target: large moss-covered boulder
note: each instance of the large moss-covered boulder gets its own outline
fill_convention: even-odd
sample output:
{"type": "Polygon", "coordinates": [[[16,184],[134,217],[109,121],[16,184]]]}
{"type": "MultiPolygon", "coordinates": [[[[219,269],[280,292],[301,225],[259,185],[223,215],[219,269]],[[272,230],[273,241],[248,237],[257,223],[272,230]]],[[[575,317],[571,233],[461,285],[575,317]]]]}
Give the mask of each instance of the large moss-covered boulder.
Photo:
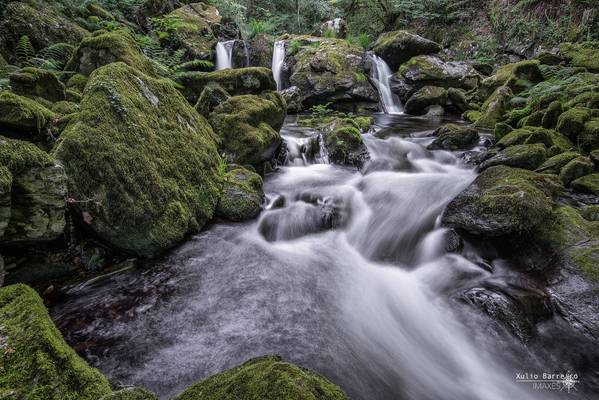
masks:
{"type": "Polygon", "coordinates": [[[199,2],[193,2],[175,10],[165,18],[173,17],[181,21],[173,33],[174,39],[181,47],[185,49],[187,54],[190,59],[211,59],[212,50],[217,41],[213,28],[220,24],[222,18],[218,11],[214,6],[199,2]]]}
{"type": "Polygon", "coordinates": [[[212,72],[185,72],[178,74],[176,78],[177,82],[183,86],[182,91],[184,95],[190,102],[195,104],[202,93],[207,86],[217,84],[232,96],[247,94],[258,94],[262,92],[276,90],[276,85],[271,70],[266,68],[258,67],[252,67],[248,68],[228,69],[212,72]]]}
{"type": "Polygon", "coordinates": [[[569,140],[553,130],[539,127],[533,127],[527,126],[527,127],[516,129],[503,136],[497,143],[497,147],[502,149],[511,146],[525,144],[543,144],[548,148],[553,148],[560,152],[571,150],[574,146],[569,140]]]}
{"type": "MultiPolygon", "coordinates": [[[[299,37],[289,40],[300,44],[297,52],[287,58],[287,63],[290,67],[289,84],[299,89],[303,106],[309,108],[314,105],[331,103],[330,107],[345,111],[357,111],[362,108],[378,109],[378,94],[372,86],[364,72],[365,62],[363,49],[344,40],[312,37],[299,37]]],[[[293,46],[287,45],[288,49],[293,46]]]]}
{"type": "Polygon", "coordinates": [[[583,132],[585,125],[591,118],[591,109],[580,107],[575,107],[561,114],[558,120],[556,129],[561,133],[571,139],[575,141],[579,134],[583,132]]]}
{"type": "Polygon", "coordinates": [[[65,129],[55,150],[56,157],[63,161],[70,180],[70,195],[82,218],[97,235],[118,248],[143,256],[153,256],[174,245],[188,233],[198,231],[213,215],[222,187],[222,161],[219,156],[214,134],[209,124],[185,100],[170,83],[152,78],[121,62],[102,67],[93,73],[87,86],[81,105],[81,110],[65,129]]]}
{"type": "Polygon", "coordinates": [[[526,144],[511,146],[503,150],[497,154],[486,160],[478,167],[482,170],[497,165],[506,165],[511,167],[532,170],[537,169],[547,158],[547,149],[544,144],[536,143],[538,144],[526,144]]]}
{"type": "Polygon", "coordinates": [[[356,120],[349,118],[335,119],[328,124],[319,128],[322,132],[322,139],[328,158],[331,163],[342,165],[347,165],[361,168],[370,157],[368,150],[362,139],[362,128],[356,120]]]}
{"type": "MultiPolygon", "coordinates": [[[[48,241],[56,239],[62,235],[65,227],[65,200],[67,189],[67,180],[64,168],[49,155],[31,143],[17,140],[8,139],[0,136],[0,166],[6,169],[10,183],[8,213],[4,207],[0,215],[0,242],[9,243],[44,241],[48,241]]],[[[7,205],[5,201],[1,202],[7,205]]]]}
{"type": "Polygon", "coordinates": [[[143,53],[132,36],[122,31],[110,32],[86,37],[80,44],[68,64],[66,69],[70,71],[77,71],[84,75],[89,75],[95,70],[104,65],[116,62],[123,62],[148,75],[154,76],[155,72],[152,63],[143,53]]]}
{"type": "Polygon", "coordinates": [[[585,123],[583,131],[578,134],[577,141],[582,150],[587,152],[591,152],[594,150],[599,148],[599,119],[594,119],[585,123]]]}
{"type": "Polygon", "coordinates": [[[435,139],[428,147],[428,149],[435,150],[443,149],[452,151],[469,149],[475,146],[479,141],[480,137],[477,130],[467,126],[463,126],[452,124],[447,124],[437,129],[434,133],[435,139]]]}
{"type": "Polygon", "coordinates": [[[40,97],[52,102],[58,102],[66,99],[65,86],[60,82],[55,74],[47,70],[28,67],[13,73],[9,76],[10,80],[11,89],[15,92],[20,95],[31,97],[40,97]]]}
{"type": "Polygon", "coordinates": [[[561,187],[559,181],[556,176],[539,174],[530,171],[503,166],[494,166],[483,171],[471,185],[448,205],[443,215],[442,219],[445,226],[464,230],[470,233],[491,236],[497,236],[527,232],[551,218],[553,205],[553,197],[561,187]]]}
{"type": "Polygon", "coordinates": [[[425,86],[434,86],[446,88],[458,88],[467,90],[471,90],[477,87],[482,77],[470,64],[463,62],[447,62],[436,56],[426,55],[415,57],[404,63],[394,77],[394,82],[393,86],[402,101],[406,101],[414,92],[425,86]]]}
{"type": "Polygon", "coordinates": [[[587,157],[582,157],[582,156],[574,159],[567,163],[561,170],[559,175],[564,185],[569,185],[573,181],[586,175],[591,174],[594,170],[594,165],[592,161],[587,157]]]}
{"type": "Polygon", "coordinates": [[[528,60],[516,63],[504,65],[495,72],[495,74],[482,81],[481,90],[483,97],[487,97],[497,89],[502,86],[506,86],[510,88],[515,95],[527,89],[544,80],[543,75],[539,67],[539,61],[535,60],[528,60]]]}
{"type": "Polygon", "coordinates": [[[593,194],[599,197],[599,173],[593,173],[595,174],[590,174],[579,178],[571,182],[571,187],[575,190],[580,192],[593,194]]]}
{"type": "Polygon", "coordinates": [[[42,0],[26,0],[22,1],[3,2],[3,6],[0,10],[1,17],[0,28],[0,49],[4,49],[4,54],[16,54],[16,50],[19,40],[26,35],[35,51],[41,50],[53,44],[62,42],[76,45],[88,32],[82,28],[71,18],[66,17],[56,6],[58,2],[54,2],[42,0]]]}
{"type": "Polygon", "coordinates": [[[261,171],[265,162],[270,161],[275,155],[282,142],[279,132],[284,122],[286,114],[286,106],[282,97],[276,92],[270,92],[261,97],[253,95],[242,95],[232,97],[214,109],[209,120],[216,134],[220,139],[220,144],[229,162],[241,165],[251,165],[261,171]]]}
{"type": "Polygon", "coordinates": [[[387,63],[394,72],[404,63],[413,57],[421,55],[433,54],[438,53],[441,49],[440,45],[432,41],[415,34],[405,31],[397,31],[387,32],[380,35],[373,47],[373,51],[387,63]]]}
{"type": "Polygon", "coordinates": [[[218,84],[212,83],[214,84],[208,84],[203,90],[194,108],[203,116],[208,117],[213,110],[219,105],[226,101],[231,97],[229,93],[225,90],[218,84]]]}
{"type": "Polygon", "coordinates": [[[536,171],[539,172],[558,174],[564,166],[568,164],[571,161],[579,157],[580,157],[580,153],[572,151],[568,151],[554,156],[545,161],[536,171]]]}
{"type": "Polygon", "coordinates": [[[263,181],[261,177],[256,173],[240,166],[235,165],[231,165],[225,175],[223,192],[216,210],[216,214],[231,221],[243,221],[254,218],[260,213],[264,195],[262,188],[263,181]]]}
{"type": "Polygon", "coordinates": [[[68,346],[54,325],[41,299],[33,289],[23,285],[14,285],[0,289],[0,365],[2,369],[0,376],[0,397],[7,399],[52,400],[97,400],[111,392],[108,381],[100,372],[92,368],[68,346]]]}
{"type": "Polygon", "coordinates": [[[495,90],[491,96],[484,102],[481,108],[481,116],[476,120],[475,124],[477,127],[493,129],[496,124],[502,120],[505,113],[509,108],[509,100],[513,97],[513,93],[509,87],[505,86],[501,86],[495,90]]]}
{"type": "Polygon", "coordinates": [[[52,111],[35,101],[26,97],[20,96],[8,91],[0,91],[0,130],[7,132],[14,132],[28,134],[29,137],[39,133],[57,116],[52,111]]]}
{"type": "Polygon", "coordinates": [[[597,54],[599,51],[599,44],[598,40],[593,42],[571,43],[562,43],[559,47],[560,55],[566,59],[569,63],[571,65],[575,67],[582,67],[592,72],[599,72],[599,61],[597,58],[597,54]]]}
{"type": "Polygon", "coordinates": [[[426,114],[431,106],[439,106],[443,107],[447,104],[448,94],[445,88],[434,86],[425,86],[413,94],[408,100],[405,105],[405,112],[414,115],[422,115],[426,114]]]}
{"type": "Polygon", "coordinates": [[[278,400],[282,399],[291,400],[347,400],[347,397],[340,388],[322,377],[311,371],[283,361],[279,356],[266,356],[250,360],[239,366],[208,378],[186,390],[174,398],[174,400],[278,400]]]}

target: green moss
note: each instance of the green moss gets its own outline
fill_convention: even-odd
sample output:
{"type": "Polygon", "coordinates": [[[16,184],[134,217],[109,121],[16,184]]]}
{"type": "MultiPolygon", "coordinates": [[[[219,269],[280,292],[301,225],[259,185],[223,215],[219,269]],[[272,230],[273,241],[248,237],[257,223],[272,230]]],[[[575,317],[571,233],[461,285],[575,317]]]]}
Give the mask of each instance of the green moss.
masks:
{"type": "Polygon", "coordinates": [[[240,166],[231,166],[225,175],[223,192],[216,211],[218,215],[231,221],[244,221],[255,217],[261,212],[261,206],[264,195],[262,189],[262,178],[258,174],[240,166]]]}
{"type": "Polygon", "coordinates": [[[565,112],[559,117],[556,129],[561,133],[571,139],[576,140],[577,136],[583,131],[585,123],[591,118],[591,112],[589,109],[576,107],[565,112]]]}
{"type": "Polygon", "coordinates": [[[274,155],[282,141],[279,131],[283,124],[286,113],[284,106],[284,101],[278,93],[274,92],[270,99],[252,95],[242,95],[232,97],[214,109],[210,117],[210,122],[221,141],[221,147],[225,152],[230,162],[242,165],[252,165],[259,169],[265,161],[269,161],[274,155]]]}
{"type": "Polygon", "coordinates": [[[590,174],[582,177],[575,180],[571,183],[571,187],[576,190],[580,192],[593,194],[599,196],[599,173],[593,173],[595,174],[590,174]]]}
{"type": "Polygon", "coordinates": [[[594,119],[585,123],[583,131],[579,134],[578,139],[578,144],[582,150],[586,152],[590,152],[595,149],[599,148],[599,119],[594,119]]]}
{"type": "Polygon", "coordinates": [[[402,64],[414,57],[419,55],[432,54],[439,52],[442,48],[439,44],[407,31],[400,30],[396,31],[386,32],[379,36],[373,47],[374,52],[388,63],[392,70],[396,70],[402,64]]]}
{"type": "Polygon", "coordinates": [[[569,151],[553,156],[543,163],[536,171],[541,172],[559,174],[562,168],[571,161],[581,156],[578,152],[569,151]]]}
{"type": "Polygon", "coordinates": [[[543,75],[540,69],[538,60],[527,60],[516,63],[505,65],[498,69],[496,73],[482,82],[482,87],[487,93],[491,93],[501,86],[507,86],[516,94],[520,93],[527,89],[544,80],[543,75]]]}
{"type": "Polygon", "coordinates": [[[217,40],[213,33],[212,26],[220,24],[221,17],[218,11],[214,6],[199,2],[197,3],[189,4],[179,8],[163,18],[179,21],[171,35],[170,41],[180,46],[186,50],[187,55],[191,58],[197,58],[206,59],[210,58],[212,51],[217,40]]]}
{"type": "Polygon", "coordinates": [[[56,156],[63,161],[71,182],[71,194],[80,210],[90,215],[92,219],[90,226],[99,236],[120,248],[144,256],[152,256],[174,245],[188,233],[197,231],[211,218],[222,188],[222,169],[213,131],[204,118],[199,115],[169,83],[149,77],[123,63],[115,63],[98,69],[90,78],[81,105],[81,111],[71,122],[63,133],[55,151],[56,156]]]}
{"type": "Polygon", "coordinates": [[[54,113],[35,101],[12,93],[7,91],[0,91],[0,127],[9,131],[15,131],[29,133],[39,132],[56,117],[54,113]]]}
{"type": "Polygon", "coordinates": [[[553,101],[548,107],[543,116],[541,125],[545,128],[555,128],[557,124],[559,116],[562,114],[563,110],[562,105],[560,101],[553,101]]]}
{"type": "Polygon", "coordinates": [[[497,144],[501,148],[522,144],[534,144],[539,143],[544,144],[548,149],[555,146],[561,150],[561,152],[570,150],[574,147],[570,141],[559,134],[554,130],[537,127],[525,127],[513,131],[504,136],[497,144]]]}
{"type": "Polygon", "coordinates": [[[60,82],[55,74],[49,71],[42,69],[27,67],[15,72],[10,75],[10,83],[11,87],[17,94],[32,97],[40,97],[53,102],[60,101],[65,99],[65,86],[60,82]]]}
{"type": "Polygon", "coordinates": [[[340,388],[313,372],[282,361],[279,356],[266,356],[251,360],[239,366],[208,378],[186,390],[174,398],[174,400],[278,400],[282,399],[291,400],[347,400],[347,397],[340,388]]]}
{"type": "Polygon", "coordinates": [[[79,105],[75,103],[67,101],[61,101],[54,103],[52,107],[52,111],[58,115],[62,115],[62,116],[75,113],[79,111],[79,105]]]}
{"type": "Polygon", "coordinates": [[[32,288],[22,285],[15,285],[0,289],[0,367],[3,371],[0,375],[0,395],[4,398],[20,398],[34,400],[60,399],[65,400],[96,400],[111,391],[108,382],[98,371],[90,367],[66,344],[50,318],[41,299],[32,288]]]}
{"type": "Polygon", "coordinates": [[[509,100],[512,98],[513,94],[509,87],[505,86],[501,86],[484,102],[481,108],[481,117],[477,120],[475,124],[478,127],[494,129],[495,124],[502,121],[505,113],[508,108],[509,100]]]}
{"type": "Polygon", "coordinates": [[[8,139],[0,136],[0,165],[6,167],[13,174],[17,174],[27,169],[34,167],[43,167],[52,164],[52,159],[49,154],[40,149],[32,143],[24,141],[8,139]]]}
{"type": "Polygon", "coordinates": [[[421,115],[425,114],[429,106],[436,105],[445,106],[447,102],[448,94],[447,90],[445,88],[433,86],[425,86],[412,95],[405,105],[405,111],[410,114],[415,115],[421,115]]]}
{"type": "Polygon", "coordinates": [[[244,94],[256,94],[266,91],[271,91],[276,89],[276,85],[270,69],[259,67],[228,69],[212,72],[185,72],[177,74],[176,81],[183,86],[182,92],[191,103],[195,104],[203,91],[209,84],[217,84],[230,94],[234,96],[244,94]]]}
{"type": "Polygon", "coordinates": [[[561,55],[566,57],[571,65],[577,67],[583,67],[594,72],[599,72],[599,61],[597,58],[597,54],[599,51],[599,42],[586,42],[582,43],[564,43],[559,46],[559,48],[561,55]]]}
{"type": "Polygon", "coordinates": [[[495,139],[499,141],[503,139],[506,135],[510,134],[514,129],[509,125],[505,123],[497,123],[496,125],[495,123],[494,133],[495,139]]]}
{"type": "Polygon", "coordinates": [[[86,37],[82,40],[75,53],[67,65],[66,69],[70,71],[77,71],[84,75],[89,75],[95,70],[104,65],[116,62],[123,62],[150,76],[156,76],[152,63],[143,53],[132,36],[122,31],[116,31],[86,37]]]}
{"type": "Polygon", "coordinates": [[[569,185],[573,181],[579,178],[592,173],[594,169],[594,165],[590,159],[586,157],[577,157],[569,162],[561,169],[560,174],[560,178],[565,185],[569,185]]]}
{"type": "Polygon", "coordinates": [[[66,88],[82,94],[84,90],[89,78],[86,76],[82,74],[75,74],[67,81],[66,88]]]}
{"type": "Polygon", "coordinates": [[[108,395],[104,396],[99,400],[158,400],[157,396],[151,392],[141,388],[132,387],[120,390],[108,395]]]}
{"type": "Polygon", "coordinates": [[[465,112],[462,116],[464,120],[468,122],[475,123],[481,118],[482,114],[480,111],[470,110],[465,112]]]}

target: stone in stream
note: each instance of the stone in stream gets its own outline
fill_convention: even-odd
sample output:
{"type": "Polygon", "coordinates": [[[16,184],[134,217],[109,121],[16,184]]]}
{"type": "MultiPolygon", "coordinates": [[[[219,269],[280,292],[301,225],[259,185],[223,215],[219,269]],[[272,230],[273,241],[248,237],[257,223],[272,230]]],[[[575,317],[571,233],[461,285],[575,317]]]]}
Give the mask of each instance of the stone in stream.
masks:
{"type": "Polygon", "coordinates": [[[286,115],[286,103],[280,94],[276,92],[266,92],[262,96],[252,95],[243,95],[231,97],[214,109],[210,116],[209,121],[219,139],[221,148],[224,152],[228,161],[240,165],[253,165],[259,172],[263,171],[265,163],[271,161],[276,155],[277,151],[281,145],[282,141],[279,131],[283,125],[286,115]]]}
{"type": "Polygon", "coordinates": [[[111,393],[110,385],[105,377],[98,371],[91,367],[68,346],[54,325],[41,299],[34,290],[24,285],[14,285],[0,288],[0,359],[2,366],[2,374],[0,374],[0,393],[7,398],[24,399],[97,400],[111,393]]]}
{"type": "Polygon", "coordinates": [[[347,400],[348,398],[340,388],[323,377],[307,369],[299,367],[284,361],[278,356],[274,355],[252,359],[241,365],[210,377],[196,384],[176,396],[172,400],[250,400],[254,399],[269,400],[309,400],[313,399],[326,400],[347,400]]]}
{"type": "Polygon", "coordinates": [[[362,139],[362,130],[370,124],[367,121],[359,117],[357,118],[338,118],[334,119],[329,123],[319,128],[322,138],[322,143],[325,148],[330,162],[335,164],[344,165],[348,165],[361,168],[370,157],[368,150],[362,139]],[[360,125],[361,120],[365,125],[360,125]]]}
{"type": "Polygon", "coordinates": [[[421,55],[434,54],[441,51],[441,46],[437,43],[420,36],[407,31],[398,31],[386,32],[379,36],[373,47],[374,52],[386,62],[392,70],[396,71],[401,65],[409,60],[413,57],[421,55]]]}
{"type": "Polygon", "coordinates": [[[537,169],[547,158],[547,150],[544,144],[524,144],[511,146],[505,149],[481,163],[478,169],[483,170],[493,166],[502,165],[518,168],[533,170],[537,169]]]}
{"type": "Polygon", "coordinates": [[[437,138],[428,146],[428,149],[433,150],[443,149],[452,151],[459,150],[466,150],[475,146],[479,141],[480,137],[477,130],[473,128],[465,126],[461,126],[453,124],[446,124],[435,131],[433,135],[437,138]]]}
{"type": "Polygon", "coordinates": [[[230,165],[228,171],[224,177],[224,186],[222,195],[216,209],[216,214],[231,221],[243,221],[254,218],[260,213],[264,197],[262,186],[262,178],[256,173],[240,166],[230,165]]]}
{"type": "Polygon", "coordinates": [[[207,121],[195,111],[170,83],[148,76],[122,63],[114,63],[96,70],[91,76],[81,103],[81,111],[67,126],[54,150],[55,157],[63,161],[70,182],[69,187],[72,205],[78,216],[93,233],[117,248],[142,256],[154,256],[176,244],[190,232],[196,232],[212,218],[222,190],[222,161],[218,153],[217,138],[207,121]]]}

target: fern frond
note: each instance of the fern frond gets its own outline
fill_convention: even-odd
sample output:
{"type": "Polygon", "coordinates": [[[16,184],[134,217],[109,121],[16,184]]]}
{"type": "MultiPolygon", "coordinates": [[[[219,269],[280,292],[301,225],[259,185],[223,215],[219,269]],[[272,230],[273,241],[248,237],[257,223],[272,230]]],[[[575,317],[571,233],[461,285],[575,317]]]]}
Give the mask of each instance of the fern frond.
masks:
{"type": "Polygon", "coordinates": [[[25,35],[20,38],[15,50],[15,55],[18,61],[21,66],[27,66],[30,59],[34,57],[35,51],[32,45],[28,36],[25,35]]]}

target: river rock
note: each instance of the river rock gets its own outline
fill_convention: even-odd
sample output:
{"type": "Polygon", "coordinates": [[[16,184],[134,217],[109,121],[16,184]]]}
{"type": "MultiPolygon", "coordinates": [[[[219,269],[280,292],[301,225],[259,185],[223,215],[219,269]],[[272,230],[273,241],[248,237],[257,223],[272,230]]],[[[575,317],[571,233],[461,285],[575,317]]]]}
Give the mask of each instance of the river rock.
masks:
{"type": "Polygon", "coordinates": [[[115,63],[100,68],[92,74],[82,100],[80,113],[69,123],[54,151],[57,158],[63,161],[70,180],[71,202],[81,218],[94,233],[114,246],[141,256],[153,256],[177,243],[189,233],[198,231],[213,215],[222,187],[222,161],[218,153],[215,135],[207,121],[192,108],[170,83],[152,78],[122,63],[115,63]]]}
{"type": "Polygon", "coordinates": [[[3,372],[0,381],[0,393],[15,393],[9,397],[28,399],[58,399],[97,400],[111,393],[110,385],[105,377],[98,371],[92,368],[68,346],[54,325],[41,299],[34,290],[24,285],[14,285],[0,288],[0,351],[2,355],[3,372]]]}
{"type": "Polygon", "coordinates": [[[331,107],[345,111],[356,111],[360,108],[378,109],[378,94],[372,86],[364,72],[365,62],[363,49],[344,40],[323,38],[303,37],[288,40],[299,43],[299,48],[296,53],[287,57],[286,62],[289,66],[289,82],[300,89],[303,107],[308,108],[314,105],[326,104],[330,103],[331,107]]]}
{"type": "Polygon", "coordinates": [[[596,55],[599,50],[599,41],[588,41],[581,43],[562,43],[559,47],[559,55],[565,59],[572,66],[585,68],[590,71],[595,73],[599,72],[599,62],[597,59],[596,55]]]}
{"type": "Polygon", "coordinates": [[[219,105],[225,102],[231,97],[229,93],[222,88],[219,84],[208,84],[203,90],[194,108],[202,115],[209,118],[210,113],[219,105]]]}
{"type": "Polygon", "coordinates": [[[189,59],[211,59],[212,51],[217,41],[213,28],[220,24],[222,18],[218,11],[214,6],[200,2],[196,2],[185,5],[173,11],[169,16],[173,16],[179,19],[183,22],[183,26],[176,29],[174,35],[174,41],[182,46],[185,50],[189,59]]]}
{"type": "Polygon", "coordinates": [[[441,46],[434,42],[418,35],[405,31],[395,31],[383,33],[377,40],[373,46],[374,52],[386,62],[390,67],[392,71],[396,71],[401,65],[413,57],[421,55],[435,54],[441,51],[441,46]]]}
{"type": "Polygon", "coordinates": [[[599,173],[593,173],[595,174],[590,174],[577,179],[571,182],[571,187],[578,192],[594,194],[594,195],[599,196],[599,173]]]}
{"type": "Polygon", "coordinates": [[[437,129],[434,133],[435,139],[427,148],[431,150],[437,150],[441,149],[453,151],[460,150],[466,150],[475,146],[479,141],[480,137],[477,130],[470,127],[451,124],[447,124],[437,129]]]}
{"type": "Polygon", "coordinates": [[[322,142],[326,150],[328,158],[331,163],[343,165],[348,165],[361,168],[370,157],[368,150],[362,139],[361,127],[352,119],[335,119],[331,123],[320,128],[322,135],[322,142]]]}
{"type": "Polygon", "coordinates": [[[297,114],[303,111],[302,99],[301,92],[299,88],[294,86],[284,90],[280,92],[287,104],[287,112],[293,114],[297,114]]]}
{"type": "Polygon", "coordinates": [[[99,31],[99,34],[88,36],[82,40],[68,64],[66,69],[70,71],[77,71],[84,75],[89,75],[95,70],[104,65],[116,62],[122,62],[142,72],[151,76],[155,76],[155,71],[151,61],[145,56],[133,37],[127,33],[122,31],[109,32],[99,31]]]}
{"type": "Polygon", "coordinates": [[[258,174],[240,166],[231,165],[224,177],[224,185],[223,192],[216,210],[216,214],[228,220],[237,222],[248,220],[254,218],[260,213],[264,195],[262,188],[262,178],[258,174]]]}
{"type": "Polygon", "coordinates": [[[225,399],[250,400],[259,398],[265,400],[297,399],[342,400],[348,399],[341,389],[324,378],[311,371],[283,361],[280,356],[265,356],[250,360],[241,365],[206,379],[187,389],[175,397],[174,400],[220,400],[225,399]]]}
{"type": "Polygon", "coordinates": [[[553,197],[561,188],[560,183],[555,176],[538,174],[530,171],[503,166],[494,166],[483,171],[471,185],[448,205],[443,215],[442,220],[444,225],[452,228],[461,229],[475,235],[498,236],[529,231],[551,218],[553,203],[553,197]]]}
{"type": "Polygon", "coordinates": [[[501,86],[495,90],[492,94],[483,104],[481,108],[480,117],[476,119],[475,125],[478,127],[493,129],[496,123],[502,120],[504,114],[509,108],[509,100],[513,97],[513,93],[508,86],[501,86]]]}
{"type": "Polygon", "coordinates": [[[63,233],[65,226],[65,200],[67,189],[67,180],[63,166],[32,143],[0,137],[0,164],[3,168],[3,179],[0,212],[0,243],[27,243],[39,241],[49,241],[59,238],[63,233]]]}
{"type": "Polygon", "coordinates": [[[57,102],[66,99],[65,86],[60,82],[55,74],[49,71],[41,69],[28,67],[13,73],[9,75],[11,88],[16,93],[23,96],[34,97],[39,97],[53,102],[57,102]]]}
{"type": "Polygon", "coordinates": [[[563,183],[567,186],[573,181],[586,175],[593,173],[594,169],[594,165],[591,160],[587,157],[580,156],[571,160],[564,166],[561,168],[559,176],[563,183]]]}
{"type": "Polygon", "coordinates": [[[427,114],[432,106],[439,106],[442,108],[446,105],[448,96],[447,91],[445,88],[433,86],[425,86],[412,95],[405,104],[405,112],[414,115],[422,115],[427,114]]]}
{"type": "Polygon", "coordinates": [[[258,94],[263,92],[276,90],[276,84],[270,69],[258,67],[249,68],[227,69],[208,73],[204,72],[185,72],[177,74],[176,78],[177,82],[183,86],[181,90],[185,97],[193,104],[195,104],[205,87],[210,84],[218,84],[231,95],[234,96],[245,94],[258,94]]]}
{"type": "Polygon", "coordinates": [[[480,171],[492,166],[505,165],[512,167],[533,170],[537,169],[547,158],[547,148],[542,144],[526,144],[522,145],[517,145],[506,148],[497,154],[486,160],[479,166],[480,171]]]}
{"type": "Polygon", "coordinates": [[[527,89],[544,80],[543,74],[540,69],[538,60],[527,60],[521,62],[504,65],[495,72],[495,74],[483,80],[481,84],[481,97],[486,98],[489,96],[501,86],[507,86],[514,94],[518,94],[527,89]]]}
{"type": "Polygon", "coordinates": [[[254,95],[242,95],[232,97],[214,109],[210,116],[210,123],[220,139],[221,148],[230,162],[241,165],[252,165],[259,171],[263,171],[264,163],[273,159],[282,142],[279,132],[284,122],[286,114],[286,108],[285,101],[278,92],[267,92],[262,97],[254,95]]]}
{"type": "Polygon", "coordinates": [[[260,67],[271,68],[272,65],[273,51],[275,39],[271,35],[263,34],[257,34],[251,38],[249,45],[250,65],[260,67]]]}

